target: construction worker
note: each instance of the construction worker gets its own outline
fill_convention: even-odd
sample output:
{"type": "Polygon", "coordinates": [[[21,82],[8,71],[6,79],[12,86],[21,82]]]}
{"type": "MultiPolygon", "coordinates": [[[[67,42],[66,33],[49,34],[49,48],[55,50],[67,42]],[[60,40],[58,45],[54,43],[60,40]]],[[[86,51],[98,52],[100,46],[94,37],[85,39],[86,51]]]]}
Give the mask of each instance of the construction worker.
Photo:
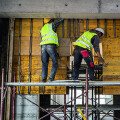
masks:
{"type": "Polygon", "coordinates": [[[40,43],[41,47],[41,52],[42,68],[42,82],[46,82],[47,80],[48,69],[49,57],[51,57],[52,61],[52,67],[50,75],[48,80],[49,82],[54,81],[54,80],[56,73],[58,65],[57,58],[57,53],[56,49],[59,45],[58,41],[58,37],[56,31],[56,30],[58,26],[63,20],[64,19],[58,19],[58,20],[54,22],[54,19],[50,19],[49,22],[46,23],[42,28],[40,32],[41,34],[42,39],[40,43]]]}
{"type": "Polygon", "coordinates": [[[73,80],[77,80],[79,76],[79,70],[82,60],[83,57],[86,63],[87,63],[89,76],[90,80],[94,81],[95,80],[94,75],[94,64],[92,56],[92,52],[91,51],[93,46],[94,48],[94,49],[99,58],[99,61],[103,63],[104,67],[105,66],[107,65],[102,57],[100,53],[99,44],[99,40],[100,42],[99,38],[104,35],[104,30],[101,28],[96,28],[96,30],[92,29],[83,33],[76,41],[74,44],[75,47],[74,52],[74,68],[73,72],[72,77],[73,80]]]}

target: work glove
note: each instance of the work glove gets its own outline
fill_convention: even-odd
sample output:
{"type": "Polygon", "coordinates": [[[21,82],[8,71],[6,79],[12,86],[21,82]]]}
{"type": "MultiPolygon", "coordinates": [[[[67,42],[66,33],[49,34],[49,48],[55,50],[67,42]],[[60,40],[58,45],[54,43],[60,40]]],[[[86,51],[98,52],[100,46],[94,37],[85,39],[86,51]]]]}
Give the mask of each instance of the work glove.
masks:
{"type": "Polygon", "coordinates": [[[105,63],[104,59],[101,57],[99,57],[99,61],[103,64],[104,67],[107,67],[109,65],[109,61],[108,63],[105,63]]]}
{"type": "Polygon", "coordinates": [[[108,63],[104,63],[103,66],[106,67],[109,65],[109,61],[108,63]]]}

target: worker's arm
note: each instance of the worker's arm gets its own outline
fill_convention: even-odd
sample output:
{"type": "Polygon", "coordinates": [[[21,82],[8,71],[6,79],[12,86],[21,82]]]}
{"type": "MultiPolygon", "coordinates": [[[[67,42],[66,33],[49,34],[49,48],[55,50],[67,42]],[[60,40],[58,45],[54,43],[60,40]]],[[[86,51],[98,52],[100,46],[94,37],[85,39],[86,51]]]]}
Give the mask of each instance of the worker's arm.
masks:
{"type": "Polygon", "coordinates": [[[106,67],[108,64],[109,63],[106,64],[104,59],[102,58],[99,47],[99,37],[98,36],[94,36],[91,40],[92,43],[95,51],[98,57],[99,57],[99,61],[106,67]]]}
{"type": "Polygon", "coordinates": [[[56,21],[52,23],[52,27],[54,32],[56,32],[56,30],[57,28],[64,19],[61,18],[56,21]]]}
{"type": "Polygon", "coordinates": [[[99,59],[99,61],[103,63],[104,64],[106,64],[104,59],[102,57],[100,51],[96,52],[96,53],[99,59]]]}

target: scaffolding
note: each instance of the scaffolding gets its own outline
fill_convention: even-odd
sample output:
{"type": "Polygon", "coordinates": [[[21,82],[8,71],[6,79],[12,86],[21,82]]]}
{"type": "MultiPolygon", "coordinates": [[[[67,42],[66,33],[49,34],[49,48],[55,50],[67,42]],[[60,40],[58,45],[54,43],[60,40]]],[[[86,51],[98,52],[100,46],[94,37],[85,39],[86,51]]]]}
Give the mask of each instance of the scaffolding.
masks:
{"type": "MultiPolygon", "coordinates": [[[[105,114],[102,119],[107,115],[112,117],[116,119],[116,120],[120,120],[119,118],[117,118],[110,114],[111,109],[110,106],[106,107],[107,110],[110,110],[106,113],[102,111],[105,110],[105,106],[101,107],[98,105],[97,104],[95,99],[95,107],[93,104],[93,100],[92,102],[92,106],[89,106],[88,103],[88,99],[89,99],[88,95],[88,91],[91,87],[93,90],[93,86],[95,88],[99,86],[120,86],[120,82],[114,82],[106,81],[108,82],[100,81],[88,81],[88,71],[86,68],[86,81],[80,82],[71,80],[59,80],[55,82],[49,83],[22,83],[20,82],[16,83],[15,72],[14,75],[14,82],[8,83],[9,82],[4,82],[5,74],[5,72],[3,68],[2,71],[2,77],[1,94],[1,120],[3,120],[3,114],[4,100],[9,86],[11,89],[11,94],[13,99],[12,102],[12,120],[15,120],[15,96],[16,94],[21,96],[23,98],[35,105],[39,107],[39,109],[47,113],[46,115],[39,118],[39,120],[41,120],[50,115],[56,119],[57,120],[62,120],[53,114],[57,111],[62,111],[64,114],[64,120],[67,120],[68,118],[67,111],[70,112],[71,112],[71,117],[75,120],[77,119],[80,120],[81,118],[78,117],[78,114],[80,114],[78,109],[80,108],[82,112],[81,116],[83,117],[83,119],[88,120],[90,115],[92,115],[92,120],[93,118],[93,114],[94,111],[98,113],[95,113],[95,117],[101,113],[105,114]],[[28,99],[22,95],[16,92],[16,86],[67,86],[71,87],[71,90],[73,90],[74,88],[74,98],[70,100],[70,101],[66,103],[66,94],[64,94],[64,105],[61,105],[55,101],[53,101],[60,105],[56,106],[59,108],[54,108],[54,110],[47,110],[44,108],[43,108],[32,101],[28,99]],[[84,106],[80,106],[82,107],[76,105],[76,101],[80,96],[84,96],[86,97],[85,102],[85,108],[84,106]],[[76,97],[76,88],[78,87],[85,87],[85,92],[84,92],[76,97]],[[71,103],[71,110],[72,111],[68,110],[68,104],[71,103]],[[82,115],[83,114],[84,114],[83,110],[85,110],[85,119],[82,115]],[[90,114],[89,114],[88,110],[92,110],[92,113],[90,114]],[[74,105],[72,105],[72,103],[74,100],[74,105]],[[74,110],[73,112],[73,108],[74,106],[74,110]]],[[[112,105],[112,110],[120,110],[120,107],[113,107],[112,105]]],[[[72,95],[73,91],[71,91],[71,95],[72,95]]],[[[72,118],[69,118],[70,119],[72,120],[72,118]]]]}

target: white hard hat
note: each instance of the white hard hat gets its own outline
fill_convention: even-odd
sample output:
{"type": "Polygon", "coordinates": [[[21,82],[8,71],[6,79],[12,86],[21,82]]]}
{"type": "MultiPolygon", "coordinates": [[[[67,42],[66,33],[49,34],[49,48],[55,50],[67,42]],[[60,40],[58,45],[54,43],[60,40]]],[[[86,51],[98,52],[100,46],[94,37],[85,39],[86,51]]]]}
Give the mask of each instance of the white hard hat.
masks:
{"type": "Polygon", "coordinates": [[[101,28],[96,28],[96,30],[100,32],[104,35],[104,30],[101,28]]]}

